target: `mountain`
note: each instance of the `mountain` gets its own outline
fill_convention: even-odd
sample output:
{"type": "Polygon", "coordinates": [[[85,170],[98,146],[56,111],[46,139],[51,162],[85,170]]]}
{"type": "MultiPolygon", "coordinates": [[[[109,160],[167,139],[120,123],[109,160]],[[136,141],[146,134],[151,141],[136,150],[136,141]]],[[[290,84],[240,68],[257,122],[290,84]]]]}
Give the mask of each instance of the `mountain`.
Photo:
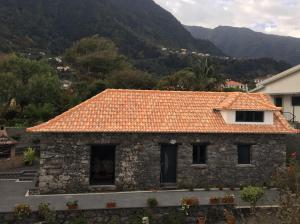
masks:
{"type": "Polygon", "coordinates": [[[214,43],[218,47],[225,53],[233,57],[242,58],[261,58],[268,57],[273,58],[277,60],[283,60],[291,64],[295,65],[300,63],[300,39],[298,38],[284,36],[270,35],[258,32],[253,31],[247,28],[240,28],[225,26],[220,26],[214,29],[210,29],[201,27],[193,26],[186,26],[186,28],[195,38],[206,39],[214,43]]]}
{"type": "Polygon", "coordinates": [[[209,53],[215,55],[224,55],[215,45],[208,41],[195,39],[170,13],[162,8],[151,0],[25,0],[0,0],[0,51],[5,52],[22,50],[30,48],[42,49],[53,53],[59,53],[69,46],[75,41],[87,36],[98,35],[110,38],[117,43],[123,53],[136,58],[153,57],[158,54],[157,47],[180,48],[184,48],[209,53]]]}

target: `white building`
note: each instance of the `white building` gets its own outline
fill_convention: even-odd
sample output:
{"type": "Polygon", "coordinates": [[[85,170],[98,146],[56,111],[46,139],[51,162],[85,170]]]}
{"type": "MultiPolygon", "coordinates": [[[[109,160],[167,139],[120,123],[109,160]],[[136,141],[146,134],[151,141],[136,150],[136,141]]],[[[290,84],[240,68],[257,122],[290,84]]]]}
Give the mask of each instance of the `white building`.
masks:
{"type": "Polygon", "coordinates": [[[288,120],[293,121],[300,122],[300,64],[288,70],[276,75],[269,78],[257,84],[256,88],[249,92],[261,92],[269,94],[272,98],[276,106],[283,108],[283,112],[285,116],[288,120]]]}
{"type": "Polygon", "coordinates": [[[247,92],[248,90],[248,86],[249,85],[245,84],[232,80],[227,80],[224,85],[224,88],[229,88],[240,89],[247,92]]]}

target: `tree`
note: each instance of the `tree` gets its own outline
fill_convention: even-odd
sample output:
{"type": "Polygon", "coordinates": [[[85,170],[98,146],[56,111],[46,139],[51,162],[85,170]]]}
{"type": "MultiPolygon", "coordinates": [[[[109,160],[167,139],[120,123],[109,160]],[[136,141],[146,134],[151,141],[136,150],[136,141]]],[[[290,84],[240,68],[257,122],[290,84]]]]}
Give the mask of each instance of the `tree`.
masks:
{"type": "Polygon", "coordinates": [[[80,73],[85,75],[92,74],[98,77],[104,77],[104,75],[109,73],[115,70],[119,70],[129,66],[124,56],[119,54],[118,50],[114,43],[110,40],[102,37],[96,36],[85,38],[78,41],[70,48],[65,52],[65,57],[66,61],[72,64],[80,73]]]}
{"type": "Polygon", "coordinates": [[[45,62],[32,60],[16,56],[17,55],[9,55],[0,58],[0,104],[1,118],[11,125],[22,123],[26,125],[28,120],[31,125],[37,121],[44,121],[65,110],[68,99],[65,92],[61,87],[61,83],[55,71],[45,62]]]}
{"type": "Polygon", "coordinates": [[[213,91],[218,90],[223,82],[223,78],[219,75],[214,74],[214,69],[212,65],[208,61],[208,59],[203,59],[197,61],[193,66],[181,70],[170,76],[163,78],[158,84],[158,89],[181,90],[204,91],[213,91]]]}
{"type": "Polygon", "coordinates": [[[159,81],[157,87],[159,88],[157,89],[168,90],[182,90],[180,91],[187,90],[194,90],[195,82],[196,82],[196,78],[192,70],[188,68],[187,68],[177,72],[173,75],[163,78],[159,81]]]}
{"type": "Polygon", "coordinates": [[[145,72],[139,70],[131,69],[125,69],[127,70],[115,71],[113,72],[108,75],[105,81],[108,88],[129,89],[150,89],[154,88],[155,84],[155,82],[151,75],[145,72]]]}
{"type": "Polygon", "coordinates": [[[263,188],[259,187],[250,186],[243,188],[241,191],[241,199],[245,201],[246,202],[250,203],[250,204],[252,208],[253,213],[255,208],[255,207],[259,199],[264,195],[264,191],[263,188]]]}

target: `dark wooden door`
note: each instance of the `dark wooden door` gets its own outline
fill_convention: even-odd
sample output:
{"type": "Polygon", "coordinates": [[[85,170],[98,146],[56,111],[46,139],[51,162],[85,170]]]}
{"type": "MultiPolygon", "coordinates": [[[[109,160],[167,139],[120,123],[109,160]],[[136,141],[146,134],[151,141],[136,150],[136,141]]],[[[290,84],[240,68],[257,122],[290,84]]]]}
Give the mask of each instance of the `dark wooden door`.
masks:
{"type": "Polygon", "coordinates": [[[175,184],[176,182],[177,171],[176,173],[177,166],[177,145],[162,145],[161,148],[161,183],[164,184],[175,184]]]}

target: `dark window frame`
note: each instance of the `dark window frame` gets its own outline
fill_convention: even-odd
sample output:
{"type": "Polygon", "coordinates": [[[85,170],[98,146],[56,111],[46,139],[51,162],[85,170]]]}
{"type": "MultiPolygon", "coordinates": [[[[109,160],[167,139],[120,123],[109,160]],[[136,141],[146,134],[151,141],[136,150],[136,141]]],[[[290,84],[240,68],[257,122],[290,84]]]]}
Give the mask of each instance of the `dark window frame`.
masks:
{"type": "Polygon", "coordinates": [[[252,144],[237,144],[237,161],[238,165],[250,165],[252,161],[252,154],[251,150],[252,148],[252,144]],[[243,156],[242,153],[245,153],[245,152],[242,152],[242,150],[246,150],[249,152],[246,152],[248,155],[245,156],[245,154],[243,156]]]}
{"type": "Polygon", "coordinates": [[[259,123],[263,123],[265,120],[265,115],[264,111],[236,111],[236,122],[248,122],[259,123]]]}
{"type": "Polygon", "coordinates": [[[300,106],[300,96],[292,96],[292,106],[300,106]]]}
{"type": "Polygon", "coordinates": [[[281,96],[275,96],[274,99],[274,103],[276,107],[283,107],[283,97],[281,96]]]}
{"type": "Polygon", "coordinates": [[[199,164],[199,165],[203,164],[207,164],[207,148],[208,144],[202,144],[198,143],[200,144],[192,144],[193,146],[193,164],[195,165],[199,164]]]}
{"type": "Polygon", "coordinates": [[[9,145],[4,145],[0,146],[0,160],[4,160],[12,158],[11,157],[11,146],[9,145]]]}
{"type": "Polygon", "coordinates": [[[95,186],[100,185],[98,186],[104,185],[102,186],[109,185],[115,185],[116,171],[116,152],[117,144],[91,144],[90,147],[90,170],[89,181],[91,186],[95,186]],[[101,151],[107,156],[110,153],[104,152],[109,150],[110,150],[111,150],[111,155],[112,153],[113,158],[111,161],[113,166],[112,177],[108,179],[111,179],[109,180],[104,180],[104,181],[97,179],[95,179],[93,174],[93,170],[92,170],[95,164],[95,161],[93,157],[94,156],[98,153],[98,157],[100,153],[95,151],[101,151]]]}

